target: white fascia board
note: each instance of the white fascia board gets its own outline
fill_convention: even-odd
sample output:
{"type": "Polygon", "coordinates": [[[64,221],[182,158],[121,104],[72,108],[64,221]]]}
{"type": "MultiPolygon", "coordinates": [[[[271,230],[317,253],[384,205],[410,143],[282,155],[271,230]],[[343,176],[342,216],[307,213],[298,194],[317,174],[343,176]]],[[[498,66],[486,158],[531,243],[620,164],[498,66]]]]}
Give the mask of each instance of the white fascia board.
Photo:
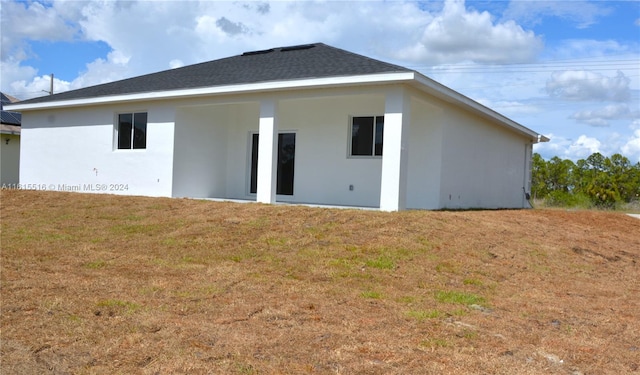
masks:
{"type": "Polygon", "coordinates": [[[439,83],[421,74],[416,73],[415,81],[420,85],[422,90],[431,94],[445,101],[471,109],[472,111],[497,122],[502,125],[512,129],[531,138],[534,143],[550,141],[549,139],[522,125],[487,107],[469,98],[462,94],[439,83]]]}
{"type": "Polygon", "coordinates": [[[122,102],[176,99],[204,96],[231,94],[240,94],[297,89],[308,89],[341,86],[366,85],[368,84],[409,82],[415,79],[415,72],[399,72],[397,73],[389,73],[353,76],[316,78],[230,85],[166,91],[161,91],[78,99],[56,101],[28,104],[14,104],[5,106],[7,110],[16,111],[24,111],[50,109],[96,105],[112,104],[122,102]]]}

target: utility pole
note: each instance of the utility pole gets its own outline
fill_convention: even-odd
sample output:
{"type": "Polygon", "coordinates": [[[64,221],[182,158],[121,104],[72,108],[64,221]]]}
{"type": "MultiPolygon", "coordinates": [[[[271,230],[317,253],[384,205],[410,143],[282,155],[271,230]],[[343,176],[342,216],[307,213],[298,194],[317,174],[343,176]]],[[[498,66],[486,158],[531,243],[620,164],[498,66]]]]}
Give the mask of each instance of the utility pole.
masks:
{"type": "Polygon", "coordinates": [[[53,95],[54,91],[54,76],[53,72],[50,76],[50,88],[47,92],[47,90],[41,90],[44,92],[48,93],[49,95],[53,95]]]}

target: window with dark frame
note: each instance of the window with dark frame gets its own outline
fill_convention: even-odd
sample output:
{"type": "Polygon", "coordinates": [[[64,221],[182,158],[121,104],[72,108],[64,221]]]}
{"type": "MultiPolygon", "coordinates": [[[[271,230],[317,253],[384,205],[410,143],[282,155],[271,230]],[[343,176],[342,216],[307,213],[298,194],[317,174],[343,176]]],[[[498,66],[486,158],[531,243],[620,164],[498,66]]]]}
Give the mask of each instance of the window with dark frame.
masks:
{"type": "Polygon", "coordinates": [[[351,130],[351,143],[350,156],[382,156],[382,152],[384,128],[384,116],[361,116],[359,117],[352,117],[351,130]]]}
{"type": "Polygon", "coordinates": [[[146,149],[147,117],[147,112],[138,112],[136,113],[127,113],[118,115],[117,140],[117,149],[146,149]]]}

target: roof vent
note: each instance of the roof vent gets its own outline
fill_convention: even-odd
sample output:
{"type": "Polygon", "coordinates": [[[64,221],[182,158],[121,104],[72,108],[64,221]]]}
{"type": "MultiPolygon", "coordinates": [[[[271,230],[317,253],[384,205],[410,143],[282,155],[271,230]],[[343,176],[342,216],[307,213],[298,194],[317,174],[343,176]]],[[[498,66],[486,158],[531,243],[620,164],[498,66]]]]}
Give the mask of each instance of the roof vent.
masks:
{"type": "Polygon", "coordinates": [[[246,52],[243,53],[242,56],[249,56],[254,55],[265,54],[270,53],[274,51],[274,49],[268,49],[266,50],[262,50],[246,52]]]}
{"type": "Polygon", "coordinates": [[[309,48],[313,48],[316,46],[313,44],[307,44],[303,45],[299,45],[286,47],[283,47],[279,50],[282,52],[293,51],[311,49],[309,48]]]}

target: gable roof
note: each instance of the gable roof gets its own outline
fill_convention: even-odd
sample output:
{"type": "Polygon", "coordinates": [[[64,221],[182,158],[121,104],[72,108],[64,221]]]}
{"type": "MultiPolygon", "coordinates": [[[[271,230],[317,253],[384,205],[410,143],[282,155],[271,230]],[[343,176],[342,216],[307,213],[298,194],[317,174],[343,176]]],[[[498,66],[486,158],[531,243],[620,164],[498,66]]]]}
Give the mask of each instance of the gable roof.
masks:
{"type": "Polygon", "coordinates": [[[19,104],[32,104],[74,99],[97,98],[106,96],[187,89],[253,83],[294,80],[299,79],[349,76],[396,72],[410,72],[411,70],[319,43],[248,52],[235,56],[131,78],[113,82],[60,93],[24,101],[19,104]]]}

